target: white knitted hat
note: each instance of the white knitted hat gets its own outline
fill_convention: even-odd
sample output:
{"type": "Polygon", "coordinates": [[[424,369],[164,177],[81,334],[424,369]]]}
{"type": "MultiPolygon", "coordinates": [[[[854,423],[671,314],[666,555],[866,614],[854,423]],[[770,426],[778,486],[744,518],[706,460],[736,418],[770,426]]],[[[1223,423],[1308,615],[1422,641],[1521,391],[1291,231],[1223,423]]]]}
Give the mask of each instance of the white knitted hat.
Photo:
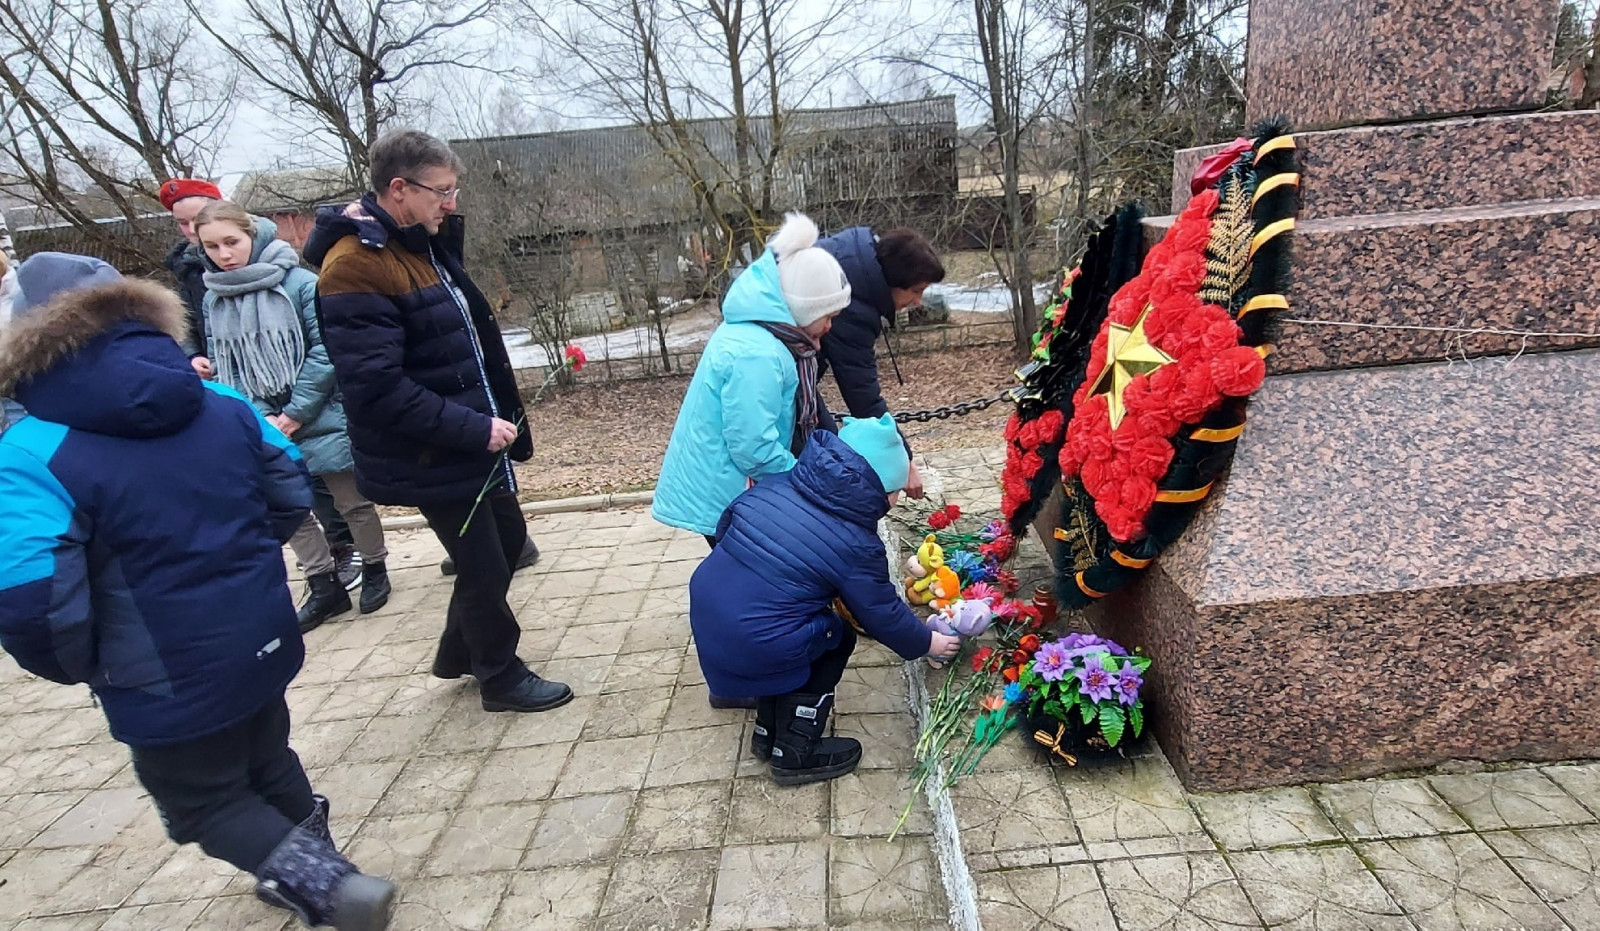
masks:
{"type": "Polygon", "coordinates": [[[826,251],[814,245],[819,235],[815,223],[803,214],[789,213],[783,224],[767,243],[777,256],[781,289],[796,325],[803,327],[823,318],[841,312],[849,305],[851,294],[849,282],[837,260],[826,251]]]}

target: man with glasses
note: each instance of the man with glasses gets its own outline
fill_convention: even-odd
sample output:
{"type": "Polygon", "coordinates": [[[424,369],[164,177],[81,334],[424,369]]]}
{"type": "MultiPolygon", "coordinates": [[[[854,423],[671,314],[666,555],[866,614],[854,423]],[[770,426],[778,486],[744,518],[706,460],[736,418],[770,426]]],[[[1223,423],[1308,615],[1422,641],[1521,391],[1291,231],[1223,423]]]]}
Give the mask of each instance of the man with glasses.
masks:
{"type": "Polygon", "coordinates": [[[571,701],[571,689],[530,672],[516,653],[522,631],[506,599],[512,571],[527,541],[511,460],[528,461],[533,447],[511,366],[492,309],[463,268],[463,223],[456,214],[460,160],[444,142],[418,131],[397,131],[382,137],[370,151],[373,187],[354,210],[321,212],[305,250],[306,259],[321,266],[318,300],[324,338],[345,402],[359,491],[375,503],[417,506],[457,567],[457,577],[432,672],[437,678],[477,677],[486,711],[543,712],[571,701]]]}

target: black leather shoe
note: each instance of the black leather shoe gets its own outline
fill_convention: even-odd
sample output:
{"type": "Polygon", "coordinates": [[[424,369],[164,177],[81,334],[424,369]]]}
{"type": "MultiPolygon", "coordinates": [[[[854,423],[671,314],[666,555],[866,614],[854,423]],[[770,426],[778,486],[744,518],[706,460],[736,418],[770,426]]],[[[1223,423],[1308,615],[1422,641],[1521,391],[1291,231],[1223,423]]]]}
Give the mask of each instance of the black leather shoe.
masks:
{"type": "Polygon", "coordinates": [[[485,693],[482,697],[482,708],[488,712],[514,711],[519,712],[539,712],[553,709],[566,704],[572,700],[573,692],[567,685],[543,679],[531,672],[521,682],[508,691],[493,695],[485,693]]]}

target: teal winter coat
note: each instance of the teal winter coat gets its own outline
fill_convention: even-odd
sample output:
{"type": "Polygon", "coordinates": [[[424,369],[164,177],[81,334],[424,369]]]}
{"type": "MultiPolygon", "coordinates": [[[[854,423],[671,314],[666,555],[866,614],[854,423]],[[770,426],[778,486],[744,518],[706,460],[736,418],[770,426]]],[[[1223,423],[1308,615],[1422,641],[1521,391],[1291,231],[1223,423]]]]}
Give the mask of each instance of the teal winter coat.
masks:
{"type": "MultiPolygon", "coordinates": [[[[323,342],[316,309],[317,275],[302,267],[291,270],[280,285],[295,307],[301,320],[306,354],[295,383],[287,394],[276,398],[250,398],[262,414],[285,414],[302,425],[293,435],[292,442],[299,448],[309,472],[314,475],[352,471],[354,466],[343,404],[336,385],[334,370],[323,342]]],[[[276,238],[277,226],[268,219],[257,217],[251,261],[259,261],[263,251],[276,238]]],[[[216,297],[207,290],[204,300],[208,334],[212,330],[209,319],[216,297]]],[[[207,268],[213,271],[217,267],[207,258],[207,268]]],[[[214,348],[208,346],[208,356],[215,358],[214,348]]]]}
{"type": "Polygon", "coordinates": [[[724,510],[746,489],[750,480],[785,473],[796,464],[790,449],[795,424],[798,375],[795,361],[787,346],[757,323],[794,324],[780,288],[775,255],[768,250],[734,281],[722,305],[723,321],[707,343],[683,401],[669,443],[654,496],[652,514],[660,522],[707,536],[713,535],[724,510]]]}

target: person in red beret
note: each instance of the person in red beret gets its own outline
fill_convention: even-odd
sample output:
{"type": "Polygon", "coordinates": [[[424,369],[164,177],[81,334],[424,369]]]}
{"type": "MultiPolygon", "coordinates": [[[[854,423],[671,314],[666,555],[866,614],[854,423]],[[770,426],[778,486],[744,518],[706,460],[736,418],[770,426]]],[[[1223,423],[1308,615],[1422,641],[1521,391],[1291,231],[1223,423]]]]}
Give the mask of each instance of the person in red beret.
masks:
{"type": "Polygon", "coordinates": [[[179,178],[169,180],[161,185],[158,194],[161,205],[171,214],[183,239],[174,245],[163,263],[177,281],[179,292],[186,308],[190,325],[190,340],[183,347],[188,354],[195,371],[205,380],[214,375],[211,361],[206,355],[206,332],[202,304],[206,289],[203,281],[204,257],[193,227],[194,218],[209,204],[223,199],[219,188],[211,182],[199,179],[179,178]]]}

